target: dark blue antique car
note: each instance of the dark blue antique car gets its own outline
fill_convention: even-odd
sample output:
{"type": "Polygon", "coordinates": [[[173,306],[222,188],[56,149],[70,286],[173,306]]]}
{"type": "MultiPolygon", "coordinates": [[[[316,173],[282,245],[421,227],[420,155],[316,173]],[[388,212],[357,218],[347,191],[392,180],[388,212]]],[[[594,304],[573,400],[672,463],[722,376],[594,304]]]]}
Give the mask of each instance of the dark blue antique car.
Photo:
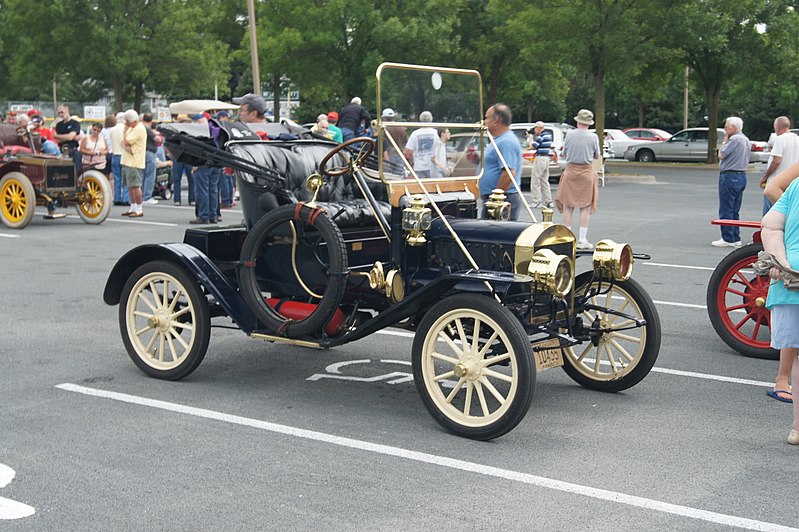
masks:
{"type": "MultiPolygon", "coordinates": [[[[256,140],[245,125],[173,126],[162,129],[171,152],[187,163],[234,167],[245,219],[243,225],[187,229],[183,243],[143,245],[130,251],[113,268],[103,295],[109,305],[118,305],[122,339],[133,362],[150,377],[180,380],[199,367],[209,345],[211,319],[227,315],[247,336],[326,350],[356,340],[390,326],[415,331],[412,353],[413,376],[424,406],[443,427],[458,435],[484,441],[512,430],[524,417],[531,403],[537,370],[560,366],[581,386],[613,393],[641,382],[655,363],[660,345],[660,322],[653,303],[642,287],[630,278],[634,259],[630,245],[604,240],[592,252],[576,251],[575,237],[567,227],[547,221],[530,223],[507,221],[509,204],[498,190],[487,203],[492,219],[477,219],[477,184],[480,176],[420,179],[404,157],[392,127],[418,128],[431,123],[376,121],[377,139],[357,138],[339,145],[295,131],[270,131],[273,141],[256,140]],[[587,255],[588,270],[575,274],[575,258],[587,255]]],[[[430,108],[440,120],[431,125],[487,137],[483,124],[482,81],[476,71],[386,63],[377,68],[377,116],[386,102],[410,110],[408,117],[430,108]]]]}

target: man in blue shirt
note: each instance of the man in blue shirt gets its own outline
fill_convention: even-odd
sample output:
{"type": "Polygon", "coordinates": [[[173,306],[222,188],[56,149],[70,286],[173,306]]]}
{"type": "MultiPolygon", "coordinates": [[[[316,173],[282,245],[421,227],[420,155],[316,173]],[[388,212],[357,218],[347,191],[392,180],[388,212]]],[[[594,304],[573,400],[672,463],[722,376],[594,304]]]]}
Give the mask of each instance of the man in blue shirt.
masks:
{"type": "MultiPolygon", "coordinates": [[[[744,191],[746,184],[746,171],[749,163],[750,145],[749,139],[742,133],[743,121],[738,117],[730,117],[726,119],[724,129],[726,133],[721,146],[718,151],[720,162],[719,191],[719,219],[725,219],[738,220],[744,191]]],[[[741,247],[740,227],[735,226],[720,226],[722,238],[710,243],[715,247],[741,247]]]]}
{"type": "Polygon", "coordinates": [[[534,124],[534,128],[529,132],[528,141],[532,149],[535,150],[535,156],[531,179],[532,207],[546,207],[551,208],[553,205],[549,181],[549,165],[552,140],[552,134],[546,130],[543,122],[538,121],[534,124]]]}
{"type": "Polygon", "coordinates": [[[494,189],[498,188],[504,190],[511,207],[511,220],[518,220],[522,205],[519,193],[521,189],[519,183],[522,167],[521,145],[515,135],[510,129],[512,118],[511,110],[507,105],[498,103],[488,109],[485,115],[485,125],[495,142],[510,171],[505,168],[493,144],[489,144],[485,151],[483,165],[484,171],[479,183],[479,187],[481,203],[481,218],[487,218],[487,209],[484,204],[494,189]]]}

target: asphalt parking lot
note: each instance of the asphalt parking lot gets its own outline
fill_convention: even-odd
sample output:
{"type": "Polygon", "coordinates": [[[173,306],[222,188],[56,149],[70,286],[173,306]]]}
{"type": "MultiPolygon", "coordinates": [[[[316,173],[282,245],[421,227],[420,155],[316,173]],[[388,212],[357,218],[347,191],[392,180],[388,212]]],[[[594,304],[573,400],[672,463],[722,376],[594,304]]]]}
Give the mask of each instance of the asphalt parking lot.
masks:
{"type": "MultiPolygon", "coordinates": [[[[699,166],[610,164],[598,211],[592,220],[588,239],[611,238],[653,258],[636,264],[634,276],[654,298],[663,326],[662,350],[653,372],[638,385],[620,394],[604,394],[582,389],[558,369],[540,372],[532,407],[518,428],[493,442],[470,441],[444,433],[423,408],[410,378],[410,333],[392,329],[328,352],[254,341],[216,317],[208,354],[199,369],[180,383],[149,379],[129,361],[120,338],[116,307],[105,306],[101,293],[110,268],[127,250],[141,243],[180,241],[194,210],[169,204],[145,208],[144,218],[127,221],[118,206],[101,226],[84,225],[76,216],[49,221],[39,215],[21,232],[0,227],[0,329],[0,528],[11,530],[308,530],[312,529],[403,530],[437,529],[580,530],[793,530],[799,526],[799,510],[793,500],[798,449],[785,444],[791,421],[791,407],[765,396],[776,373],[776,362],[744,358],[717,338],[706,315],[705,293],[712,270],[728,251],[709,246],[719,233],[709,222],[717,212],[716,171],[699,166]]],[[[759,173],[750,172],[741,218],[760,218],[759,173]]],[[[242,213],[223,210],[224,223],[236,223],[242,213]]]]}

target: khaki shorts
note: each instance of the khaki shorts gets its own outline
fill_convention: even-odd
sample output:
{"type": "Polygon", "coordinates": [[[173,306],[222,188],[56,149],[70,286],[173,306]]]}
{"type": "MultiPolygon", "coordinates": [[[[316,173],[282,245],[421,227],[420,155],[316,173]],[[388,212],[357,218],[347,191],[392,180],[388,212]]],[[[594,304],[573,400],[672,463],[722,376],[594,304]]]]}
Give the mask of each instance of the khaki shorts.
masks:
{"type": "Polygon", "coordinates": [[[134,167],[122,166],[122,182],[124,186],[131,187],[142,187],[143,170],[134,167]]]}

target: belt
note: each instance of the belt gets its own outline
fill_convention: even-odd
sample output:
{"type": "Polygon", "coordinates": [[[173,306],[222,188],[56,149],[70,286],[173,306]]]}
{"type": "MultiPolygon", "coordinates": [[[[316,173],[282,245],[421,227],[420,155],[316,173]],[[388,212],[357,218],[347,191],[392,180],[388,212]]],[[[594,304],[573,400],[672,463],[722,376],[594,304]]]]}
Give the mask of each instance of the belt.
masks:
{"type": "Polygon", "coordinates": [[[737,174],[746,173],[746,170],[721,170],[720,173],[733,173],[737,174]]]}

